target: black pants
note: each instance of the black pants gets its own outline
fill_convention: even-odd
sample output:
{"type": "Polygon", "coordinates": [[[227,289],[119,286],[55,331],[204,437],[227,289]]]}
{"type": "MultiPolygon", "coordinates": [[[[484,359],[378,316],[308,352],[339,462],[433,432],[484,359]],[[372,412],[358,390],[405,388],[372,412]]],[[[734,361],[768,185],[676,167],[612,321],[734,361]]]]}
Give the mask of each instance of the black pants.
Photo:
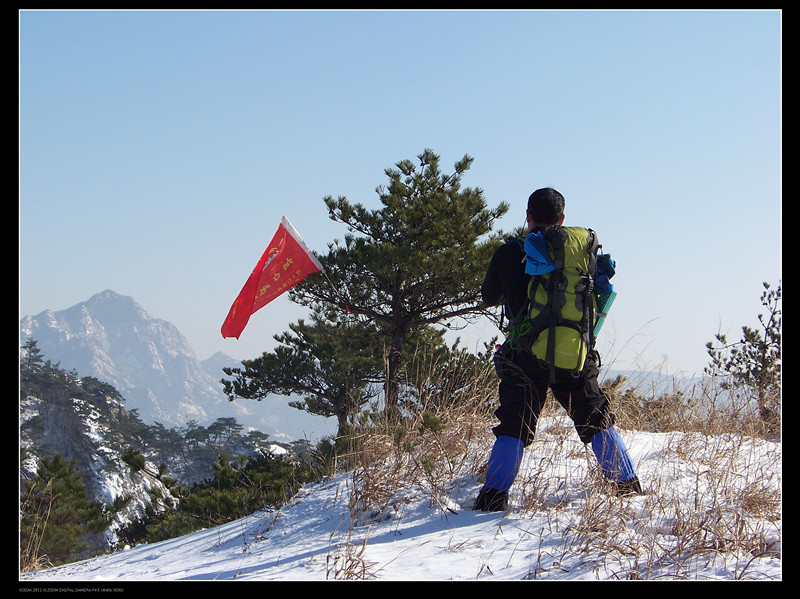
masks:
{"type": "Polygon", "coordinates": [[[521,349],[505,357],[496,357],[496,366],[501,379],[499,386],[499,408],[494,412],[500,422],[492,429],[495,436],[508,436],[520,439],[527,447],[534,437],[539,416],[544,406],[548,387],[552,389],[554,397],[564,408],[571,419],[582,442],[587,444],[597,432],[613,426],[615,417],[611,412],[608,398],[599,387],[597,363],[593,355],[587,357],[583,371],[577,376],[570,371],[558,370],[554,384],[550,384],[550,367],[521,349]]]}

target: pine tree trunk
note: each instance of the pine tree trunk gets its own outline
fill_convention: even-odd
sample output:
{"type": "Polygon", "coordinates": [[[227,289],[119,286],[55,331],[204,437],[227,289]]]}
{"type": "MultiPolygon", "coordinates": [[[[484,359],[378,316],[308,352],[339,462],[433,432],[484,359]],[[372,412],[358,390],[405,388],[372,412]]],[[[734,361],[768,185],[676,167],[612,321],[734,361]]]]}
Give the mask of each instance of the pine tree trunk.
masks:
{"type": "Polygon", "coordinates": [[[388,415],[397,407],[399,398],[399,383],[398,378],[402,362],[402,350],[404,342],[404,332],[396,330],[392,338],[392,342],[388,358],[388,367],[385,385],[385,398],[386,404],[385,409],[388,415]]]}

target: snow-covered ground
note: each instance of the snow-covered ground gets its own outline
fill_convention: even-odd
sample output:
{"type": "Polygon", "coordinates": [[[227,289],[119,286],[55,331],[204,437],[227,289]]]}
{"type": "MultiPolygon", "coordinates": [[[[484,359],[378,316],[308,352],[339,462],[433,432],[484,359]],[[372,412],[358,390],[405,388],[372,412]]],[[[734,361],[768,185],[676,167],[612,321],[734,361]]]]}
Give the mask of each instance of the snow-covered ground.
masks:
{"type": "Polygon", "coordinates": [[[523,468],[512,493],[512,508],[507,514],[474,512],[470,508],[480,486],[477,476],[455,476],[443,489],[417,484],[399,487],[388,500],[363,512],[358,510],[357,474],[348,472],[308,486],[279,511],[257,513],[237,521],[182,537],[19,576],[22,583],[63,581],[67,584],[134,581],[271,580],[301,581],[343,579],[404,580],[781,580],[781,444],[731,435],[708,437],[699,434],[622,432],[648,494],[631,498],[618,498],[603,492],[596,482],[596,464],[563,421],[541,422],[537,440],[526,451],[523,468]]]}

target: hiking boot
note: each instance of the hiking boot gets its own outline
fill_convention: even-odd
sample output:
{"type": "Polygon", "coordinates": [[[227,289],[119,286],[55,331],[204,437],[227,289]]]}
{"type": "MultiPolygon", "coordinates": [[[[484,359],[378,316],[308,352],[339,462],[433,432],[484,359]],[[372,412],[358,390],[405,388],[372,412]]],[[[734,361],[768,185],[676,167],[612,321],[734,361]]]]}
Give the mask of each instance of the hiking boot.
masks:
{"type": "Polygon", "coordinates": [[[483,487],[476,499],[473,507],[473,511],[496,512],[500,511],[505,512],[508,508],[508,493],[490,488],[483,487]]]}
{"type": "Polygon", "coordinates": [[[617,496],[622,497],[628,497],[638,495],[644,495],[644,493],[638,477],[633,478],[613,485],[617,496]]]}

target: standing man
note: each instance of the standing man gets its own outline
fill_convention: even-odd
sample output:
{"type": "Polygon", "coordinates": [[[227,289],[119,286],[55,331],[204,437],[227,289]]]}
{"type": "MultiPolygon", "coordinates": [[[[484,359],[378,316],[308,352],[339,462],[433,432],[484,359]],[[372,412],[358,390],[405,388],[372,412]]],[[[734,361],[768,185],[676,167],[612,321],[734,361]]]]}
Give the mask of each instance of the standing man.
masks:
{"type": "Polygon", "coordinates": [[[623,440],[616,430],[608,399],[598,385],[598,360],[591,331],[595,324],[594,297],[594,267],[597,244],[593,231],[579,227],[563,227],[565,200],[559,192],[550,187],[534,191],[528,199],[527,214],[528,239],[524,247],[518,240],[510,240],[498,249],[492,259],[482,287],[482,299],[488,305],[499,305],[501,301],[513,327],[495,360],[499,376],[499,407],[495,413],[500,422],[492,429],[496,438],[488,463],[485,483],[472,509],[484,511],[507,511],[508,493],[518,472],[524,449],[533,439],[548,387],[572,420],[582,443],[591,445],[604,475],[620,495],[643,494],[623,440]],[[539,247],[539,259],[529,258],[525,248],[539,247]],[[561,306],[557,317],[552,317],[553,306],[561,306]]]}

